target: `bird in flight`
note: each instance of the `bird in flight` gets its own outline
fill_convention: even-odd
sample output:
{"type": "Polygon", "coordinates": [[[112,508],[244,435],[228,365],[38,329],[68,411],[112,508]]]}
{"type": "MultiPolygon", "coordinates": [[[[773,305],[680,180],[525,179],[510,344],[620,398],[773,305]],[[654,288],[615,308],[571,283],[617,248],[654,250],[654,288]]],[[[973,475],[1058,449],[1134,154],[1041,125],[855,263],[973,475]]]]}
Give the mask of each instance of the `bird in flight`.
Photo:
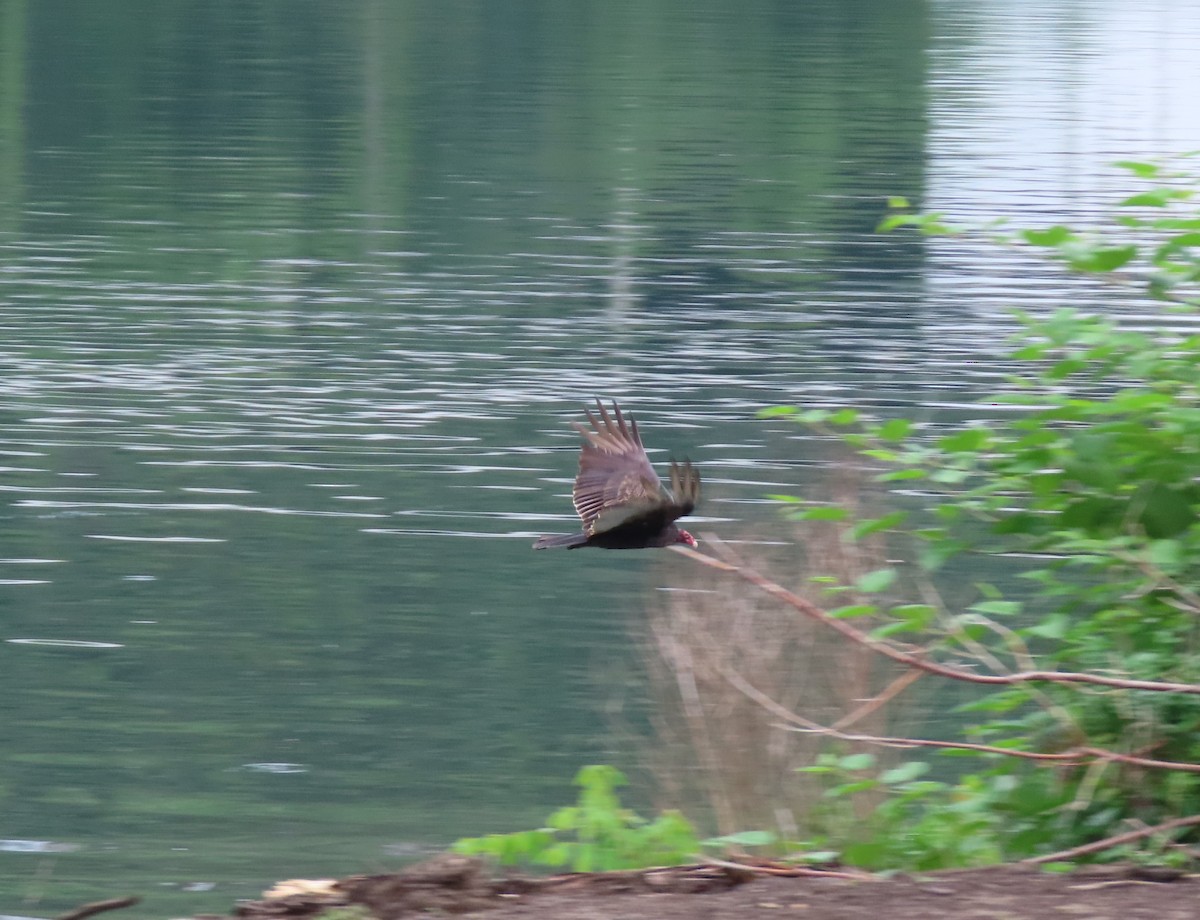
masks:
{"type": "Polygon", "coordinates": [[[541,536],[533,545],[533,549],[595,547],[610,549],[632,549],[683,544],[695,548],[696,538],[673,523],[679,518],[691,514],[700,497],[700,476],[689,461],[670,463],[671,488],[667,491],[646,455],[635,420],[625,418],[614,400],[611,415],[597,398],[597,415],[584,409],[590,428],[576,422],[571,423],[584,438],[572,496],[575,509],[583,523],[583,533],[541,536]]]}

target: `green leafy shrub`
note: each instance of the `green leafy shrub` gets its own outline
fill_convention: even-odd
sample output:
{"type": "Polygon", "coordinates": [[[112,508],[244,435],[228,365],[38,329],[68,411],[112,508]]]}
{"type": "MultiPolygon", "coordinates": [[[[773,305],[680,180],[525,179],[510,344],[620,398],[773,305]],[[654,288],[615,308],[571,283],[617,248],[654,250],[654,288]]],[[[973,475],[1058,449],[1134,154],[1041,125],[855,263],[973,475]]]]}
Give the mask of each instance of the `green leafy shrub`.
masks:
{"type": "Polygon", "coordinates": [[[625,775],[611,765],[592,765],[581,768],[575,779],[581,793],[576,805],[560,808],[548,817],[546,827],[528,831],[461,839],[452,846],[454,851],[462,854],[488,856],[504,864],[528,864],[558,867],[567,866],[576,871],[602,871],[687,863],[700,848],[693,826],[678,811],[665,811],[651,822],[622,806],[614,789],[626,783],[625,775]]]}
{"type": "Polygon", "coordinates": [[[870,869],[881,870],[898,868],[925,870],[990,864],[1002,858],[996,831],[1001,817],[988,807],[990,798],[973,778],[971,794],[964,794],[968,787],[925,778],[930,768],[925,761],[908,761],[880,771],[873,755],[861,753],[847,755],[825,754],[800,772],[817,775],[826,781],[823,804],[813,811],[818,828],[826,828],[818,840],[807,842],[809,847],[827,847],[822,856],[870,869]],[[858,797],[882,791],[887,794],[863,821],[859,816],[858,797]]]}
{"type": "MultiPolygon", "coordinates": [[[[1011,387],[982,401],[1016,408],[1005,420],[933,433],[904,418],[867,423],[853,409],[802,411],[776,407],[763,413],[833,429],[880,469],[878,480],[922,490],[921,501],[855,524],[851,537],[883,532],[910,540],[917,564],[909,571],[880,569],[841,589],[876,595],[878,601],[830,610],[837,618],[884,617],[872,636],[915,640],[933,660],[974,662],[980,672],[1065,671],[1192,686],[1200,683],[1200,335],[1128,328],[1114,320],[1064,308],[1048,316],[1017,314],[1023,328],[1011,353],[1011,387]],[[1016,589],[980,584],[963,611],[888,601],[899,580],[934,580],[979,553],[1019,568],[1016,589]]],[[[1076,762],[1051,766],[989,753],[981,770],[952,785],[861,779],[857,783],[885,784],[892,793],[872,818],[876,836],[841,848],[846,859],[927,867],[1026,856],[1104,838],[1127,823],[1153,824],[1200,811],[1200,775],[1186,768],[1200,762],[1200,694],[1042,680],[1016,680],[961,708],[971,719],[969,739],[1016,752],[1079,750],[1076,762]],[[972,834],[978,848],[963,853],[955,837],[972,834]]],[[[1180,312],[1200,306],[1200,215],[1197,176],[1154,164],[1126,163],[1122,166],[1153,186],[1122,201],[1109,225],[1084,232],[1060,226],[1002,234],[987,230],[998,244],[1032,246],[1074,270],[1126,284],[1180,312]]],[[[930,234],[957,232],[938,216],[902,213],[885,220],[885,228],[910,225],[930,234]]],[[[792,516],[827,519],[844,511],[783,497],[792,516]]],[[[842,784],[833,790],[834,800],[868,787],[842,784]]]]}

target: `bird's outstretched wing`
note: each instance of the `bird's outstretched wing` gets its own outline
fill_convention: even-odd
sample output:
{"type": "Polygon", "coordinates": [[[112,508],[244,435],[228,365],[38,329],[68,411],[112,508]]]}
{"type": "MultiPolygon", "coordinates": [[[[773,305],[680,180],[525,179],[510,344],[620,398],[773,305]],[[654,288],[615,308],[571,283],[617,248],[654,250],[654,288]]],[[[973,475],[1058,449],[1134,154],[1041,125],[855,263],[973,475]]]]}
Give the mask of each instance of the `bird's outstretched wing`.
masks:
{"type": "Polygon", "coordinates": [[[584,410],[591,428],[572,423],[584,438],[578,472],[573,491],[573,503],[588,536],[604,533],[642,518],[657,518],[663,525],[691,511],[699,495],[699,477],[689,462],[682,465],[671,463],[672,491],[667,493],[647,456],[635,421],[631,417],[627,422],[618,405],[614,402],[611,416],[597,398],[597,414],[584,410]]]}

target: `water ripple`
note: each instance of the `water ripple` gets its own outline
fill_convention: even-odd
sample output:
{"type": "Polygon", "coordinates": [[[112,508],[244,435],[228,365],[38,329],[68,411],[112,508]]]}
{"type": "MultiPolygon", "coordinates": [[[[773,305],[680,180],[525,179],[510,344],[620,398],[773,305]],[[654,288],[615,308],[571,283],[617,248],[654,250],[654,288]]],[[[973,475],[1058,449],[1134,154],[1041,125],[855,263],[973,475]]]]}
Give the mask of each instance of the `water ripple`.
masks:
{"type": "Polygon", "coordinates": [[[7,643],[19,645],[44,646],[93,649],[107,649],[124,648],[122,644],[117,643],[82,640],[43,638],[11,638],[3,640],[7,643]]]}

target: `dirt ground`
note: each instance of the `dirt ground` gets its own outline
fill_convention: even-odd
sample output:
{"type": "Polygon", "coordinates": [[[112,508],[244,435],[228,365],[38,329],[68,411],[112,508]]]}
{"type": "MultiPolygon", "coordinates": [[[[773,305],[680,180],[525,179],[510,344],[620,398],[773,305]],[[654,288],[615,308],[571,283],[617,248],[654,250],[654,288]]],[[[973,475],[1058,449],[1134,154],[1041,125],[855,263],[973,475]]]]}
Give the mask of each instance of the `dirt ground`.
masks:
{"type": "Polygon", "coordinates": [[[705,865],[616,873],[566,875],[545,879],[503,877],[489,873],[479,861],[447,854],[396,874],[280,883],[268,898],[239,905],[233,915],[248,920],[307,920],[327,913],[325,920],[398,920],[405,917],[454,915],[481,920],[770,920],[793,916],[807,920],[925,920],[947,917],[957,920],[1043,920],[1075,917],[1090,920],[1191,920],[1200,916],[1200,875],[1112,866],[1083,868],[1068,874],[1047,873],[1032,866],[1013,865],[877,879],[808,874],[797,877],[764,874],[773,870],[705,865]]]}

